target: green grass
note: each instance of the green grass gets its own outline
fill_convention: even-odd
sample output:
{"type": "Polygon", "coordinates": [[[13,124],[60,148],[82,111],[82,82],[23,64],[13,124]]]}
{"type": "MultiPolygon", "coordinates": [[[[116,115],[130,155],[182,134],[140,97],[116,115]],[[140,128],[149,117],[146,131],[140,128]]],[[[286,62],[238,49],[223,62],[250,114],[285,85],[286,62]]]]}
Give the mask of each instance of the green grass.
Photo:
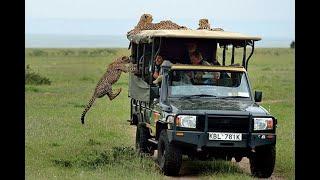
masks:
{"type": "MultiPolygon", "coordinates": [[[[26,155],[25,162],[26,179],[169,179],[160,172],[152,158],[136,156],[133,151],[135,136],[135,127],[129,125],[126,121],[129,117],[128,74],[122,74],[121,79],[115,84],[113,88],[122,88],[121,94],[112,103],[106,98],[98,99],[86,116],[86,125],[81,125],[80,120],[81,114],[92,94],[96,84],[110,62],[116,57],[129,54],[128,49],[26,49],[26,62],[40,74],[50,79],[52,85],[26,85],[25,97],[26,101],[25,150],[26,155]]],[[[294,49],[257,49],[249,64],[249,74],[253,90],[263,90],[263,100],[262,105],[278,118],[277,141],[277,151],[275,175],[288,179],[294,179],[294,125],[294,92],[294,49]]],[[[190,176],[196,176],[202,179],[251,179],[250,175],[231,163],[225,162],[186,162],[187,169],[191,172],[190,176]]]]}

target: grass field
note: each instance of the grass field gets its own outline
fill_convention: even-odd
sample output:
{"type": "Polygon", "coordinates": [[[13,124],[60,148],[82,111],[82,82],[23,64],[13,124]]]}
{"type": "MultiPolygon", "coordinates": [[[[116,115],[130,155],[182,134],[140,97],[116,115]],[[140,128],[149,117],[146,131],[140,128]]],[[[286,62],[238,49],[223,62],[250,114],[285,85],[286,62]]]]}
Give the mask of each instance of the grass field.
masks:
{"type": "MultiPolygon", "coordinates": [[[[25,162],[26,179],[170,179],[161,173],[151,158],[140,158],[134,154],[135,128],[126,121],[129,117],[128,74],[122,74],[121,79],[115,84],[114,88],[122,87],[122,93],[112,103],[106,98],[98,99],[86,116],[86,123],[84,127],[80,122],[80,116],[87,102],[90,98],[97,82],[105,70],[106,66],[116,57],[129,54],[128,49],[26,49],[25,53],[26,61],[35,72],[50,79],[52,85],[25,85],[25,125],[25,151],[26,155],[25,162]]],[[[277,141],[277,154],[274,174],[285,179],[294,179],[294,170],[295,160],[294,156],[295,134],[294,130],[295,94],[294,86],[295,82],[294,75],[295,70],[294,63],[294,49],[257,49],[250,62],[248,71],[253,90],[263,90],[263,100],[262,105],[278,118],[277,141]]],[[[186,162],[194,171],[190,176],[196,176],[202,179],[251,179],[251,176],[230,162],[186,162]]]]}

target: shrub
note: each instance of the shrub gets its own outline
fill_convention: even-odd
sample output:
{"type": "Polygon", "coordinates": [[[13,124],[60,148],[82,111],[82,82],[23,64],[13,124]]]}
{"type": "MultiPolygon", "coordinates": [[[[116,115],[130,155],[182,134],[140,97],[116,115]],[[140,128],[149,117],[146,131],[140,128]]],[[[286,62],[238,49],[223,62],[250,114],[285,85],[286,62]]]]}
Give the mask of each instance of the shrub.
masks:
{"type": "Polygon", "coordinates": [[[48,52],[45,51],[40,49],[35,49],[31,50],[28,54],[31,56],[48,56],[48,52]]]}
{"type": "Polygon", "coordinates": [[[290,48],[293,49],[295,48],[295,41],[292,41],[290,45],[290,48]]]}
{"type": "Polygon", "coordinates": [[[30,65],[27,65],[25,72],[25,84],[38,85],[46,84],[49,85],[51,84],[51,82],[48,78],[44,77],[33,71],[30,67],[30,65]]]}
{"type": "Polygon", "coordinates": [[[53,163],[59,166],[63,167],[67,167],[68,168],[72,167],[72,162],[70,160],[56,159],[52,161],[54,162],[53,163]]]}

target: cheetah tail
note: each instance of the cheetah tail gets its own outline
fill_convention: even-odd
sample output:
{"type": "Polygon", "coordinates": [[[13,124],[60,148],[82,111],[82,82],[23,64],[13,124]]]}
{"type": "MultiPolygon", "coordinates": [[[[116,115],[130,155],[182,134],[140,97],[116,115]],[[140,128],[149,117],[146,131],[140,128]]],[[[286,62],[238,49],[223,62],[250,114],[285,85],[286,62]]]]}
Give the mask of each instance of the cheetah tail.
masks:
{"type": "Polygon", "coordinates": [[[81,123],[84,124],[84,118],[86,114],[89,110],[93,104],[96,98],[97,97],[93,96],[88,103],[85,109],[82,114],[81,119],[81,123]]]}

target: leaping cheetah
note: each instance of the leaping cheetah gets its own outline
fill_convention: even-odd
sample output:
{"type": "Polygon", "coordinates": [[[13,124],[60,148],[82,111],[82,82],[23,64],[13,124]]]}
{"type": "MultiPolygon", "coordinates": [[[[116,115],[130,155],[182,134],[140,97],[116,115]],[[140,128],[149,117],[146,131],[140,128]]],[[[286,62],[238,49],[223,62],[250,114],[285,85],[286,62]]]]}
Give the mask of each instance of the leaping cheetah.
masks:
{"type": "Polygon", "coordinates": [[[122,57],[117,58],[114,62],[109,65],[105,73],[97,84],[94,92],[85,109],[82,114],[81,119],[82,124],[84,124],[84,118],[86,114],[89,110],[97,98],[101,98],[106,95],[108,95],[109,99],[112,100],[117,97],[120,93],[121,92],[121,88],[114,90],[112,90],[112,85],[116,82],[117,82],[120,77],[122,72],[134,71],[134,70],[133,66],[125,66],[130,62],[130,58],[126,56],[122,56],[122,57]]]}

